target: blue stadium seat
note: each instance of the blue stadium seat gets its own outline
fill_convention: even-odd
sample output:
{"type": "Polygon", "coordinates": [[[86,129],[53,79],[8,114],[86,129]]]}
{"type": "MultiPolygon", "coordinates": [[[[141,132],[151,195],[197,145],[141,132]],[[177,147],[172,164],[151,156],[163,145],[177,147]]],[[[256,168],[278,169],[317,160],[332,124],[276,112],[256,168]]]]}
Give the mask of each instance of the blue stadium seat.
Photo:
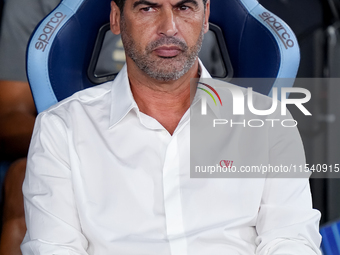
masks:
{"type": "MultiPolygon", "coordinates": [[[[38,112],[42,111],[59,101],[71,95],[77,91],[96,85],[89,72],[93,57],[98,31],[109,22],[110,4],[111,0],[64,0],[40,23],[32,37],[27,52],[27,75],[38,112]]],[[[224,65],[228,70],[225,77],[217,77],[219,78],[233,81],[241,86],[252,86],[254,90],[263,94],[269,94],[273,86],[281,87],[280,78],[295,78],[300,61],[299,47],[295,35],[283,21],[260,5],[256,0],[212,0],[210,22],[217,37],[224,65]],[[271,78],[269,82],[249,83],[250,79],[238,80],[240,78],[271,78]]],[[[100,78],[103,83],[107,80],[114,79],[114,75],[100,78]]],[[[294,80],[292,79],[284,84],[286,86],[292,86],[294,80]]]]}
{"type": "Polygon", "coordinates": [[[320,233],[322,236],[322,240],[321,247],[323,255],[340,255],[340,220],[333,222],[321,227],[320,229],[320,233]]]}

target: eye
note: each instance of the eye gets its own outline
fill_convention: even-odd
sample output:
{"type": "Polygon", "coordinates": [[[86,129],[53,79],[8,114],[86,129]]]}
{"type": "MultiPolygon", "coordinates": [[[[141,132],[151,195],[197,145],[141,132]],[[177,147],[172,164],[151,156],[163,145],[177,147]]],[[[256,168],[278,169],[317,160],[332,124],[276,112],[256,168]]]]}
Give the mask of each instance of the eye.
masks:
{"type": "Polygon", "coordinates": [[[140,10],[144,12],[150,12],[154,10],[154,8],[149,6],[147,7],[141,8],[140,10]]]}
{"type": "Polygon", "coordinates": [[[189,9],[189,7],[185,5],[182,5],[177,8],[181,11],[185,11],[189,9]]]}

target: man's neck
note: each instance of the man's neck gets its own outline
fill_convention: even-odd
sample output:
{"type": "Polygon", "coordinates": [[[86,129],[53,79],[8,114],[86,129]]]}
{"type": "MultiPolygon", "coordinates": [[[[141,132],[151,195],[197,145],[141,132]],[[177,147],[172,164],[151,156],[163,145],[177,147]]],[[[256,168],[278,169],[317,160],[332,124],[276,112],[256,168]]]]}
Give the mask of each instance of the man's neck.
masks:
{"type": "Polygon", "coordinates": [[[154,118],[172,135],[185,112],[189,109],[191,102],[190,93],[190,89],[196,89],[190,87],[190,80],[193,78],[198,78],[199,64],[197,60],[191,69],[179,79],[175,81],[163,82],[153,79],[148,76],[134,65],[127,63],[129,79],[132,93],[140,111],[154,118]]]}

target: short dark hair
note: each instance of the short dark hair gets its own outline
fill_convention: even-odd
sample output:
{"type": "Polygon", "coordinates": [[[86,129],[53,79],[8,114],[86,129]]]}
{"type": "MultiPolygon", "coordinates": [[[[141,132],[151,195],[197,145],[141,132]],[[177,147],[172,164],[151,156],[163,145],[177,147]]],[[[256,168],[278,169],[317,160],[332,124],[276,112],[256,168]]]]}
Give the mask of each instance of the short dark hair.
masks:
{"type": "MultiPolygon", "coordinates": [[[[122,15],[123,11],[123,10],[125,3],[126,0],[113,0],[119,8],[122,15]]],[[[205,7],[207,1],[208,0],[202,0],[205,7]]]]}
{"type": "Polygon", "coordinates": [[[119,8],[122,15],[123,11],[124,5],[125,4],[125,0],[113,0],[119,8]]]}

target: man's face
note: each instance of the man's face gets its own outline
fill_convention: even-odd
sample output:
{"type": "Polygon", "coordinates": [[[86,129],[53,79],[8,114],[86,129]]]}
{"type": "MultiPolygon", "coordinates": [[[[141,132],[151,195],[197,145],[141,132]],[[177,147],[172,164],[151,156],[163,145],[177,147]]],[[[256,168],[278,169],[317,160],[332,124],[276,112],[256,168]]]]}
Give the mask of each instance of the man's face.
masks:
{"type": "Polygon", "coordinates": [[[148,76],[161,81],[167,81],[176,80],[188,72],[195,62],[199,51],[202,45],[203,35],[208,29],[208,23],[209,7],[206,12],[202,0],[126,0],[123,14],[120,20],[120,30],[126,54],[136,65],[141,70],[145,72],[148,76]]]}

